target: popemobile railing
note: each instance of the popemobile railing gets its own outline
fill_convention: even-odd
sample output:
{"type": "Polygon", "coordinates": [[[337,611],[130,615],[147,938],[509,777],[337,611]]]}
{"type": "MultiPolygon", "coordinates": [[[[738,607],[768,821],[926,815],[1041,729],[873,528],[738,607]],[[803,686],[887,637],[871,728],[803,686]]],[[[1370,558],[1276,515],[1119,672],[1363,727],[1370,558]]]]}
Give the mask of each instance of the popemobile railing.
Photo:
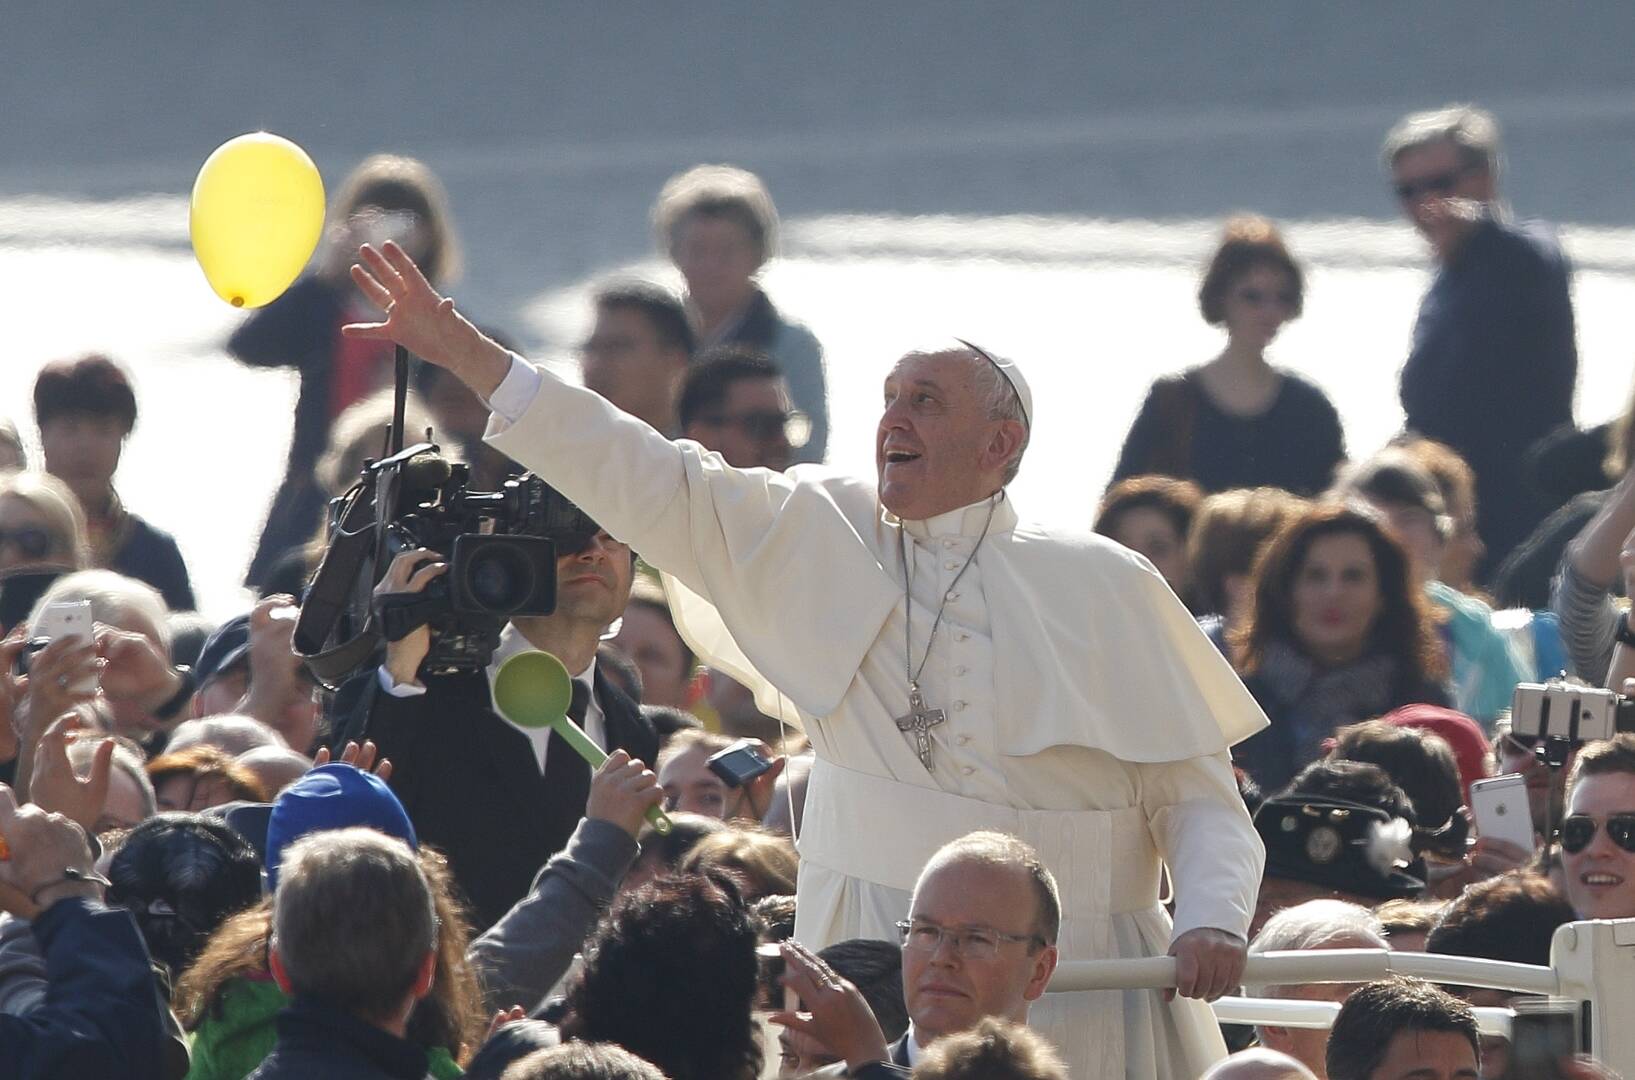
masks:
{"type": "MultiPolygon", "coordinates": [[[[1559,927],[1553,938],[1550,967],[1433,954],[1364,949],[1269,952],[1249,957],[1243,981],[1252,985],[1365,982],[1397,974],[1422,978],[1433,982],[1566,998],[1582,1004],[1586,1050],[1624,1077],[1635,1077],[1635,919],[1579,921],[1559,927]]],[[[1116,989],[1164,989],[1175,985],[1174,958],[1157,957],[1131,960],[1062,961],[1048,989],[1052,992],[1116,989]]],[[[1319,1028],[1329,1027],[1340,1006],[1330,1003],[1282,999],[1227,997],[1213,1003],[1221,1022],[1319,1028]]],[[[1483,1032],[1509,1038],[1511,1009],[1476,1009],[1483,1032]]]]}

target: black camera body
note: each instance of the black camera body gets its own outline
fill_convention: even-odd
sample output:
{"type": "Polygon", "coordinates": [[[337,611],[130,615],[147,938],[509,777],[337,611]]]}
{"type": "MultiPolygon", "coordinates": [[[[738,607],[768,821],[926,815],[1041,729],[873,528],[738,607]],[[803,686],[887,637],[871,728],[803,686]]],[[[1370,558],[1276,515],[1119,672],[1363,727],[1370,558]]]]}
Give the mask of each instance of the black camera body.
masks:
{"type": "Polygon", "coordinates": [[[574,504],[531,473],[506,480],[497,491],[472,491],[468,466],[447,461],[433,443],[420,443],[365,466],[360,483],[330,504],[328,551],[307,596],[296,632],[296,647],[320,682],[333,686],[372,659],[381,639],[396,640],[426,625],[433,640],[420,672],[430,675],[482,669],[490,662],[504,624],[513,616],[548,615],[556,608],[556,557],[585,550],[600,528],[574,504]],[[374,597],[373,589],[398,554],[423,548],[440,554],[449,568],[419,593],[374,597]]]}

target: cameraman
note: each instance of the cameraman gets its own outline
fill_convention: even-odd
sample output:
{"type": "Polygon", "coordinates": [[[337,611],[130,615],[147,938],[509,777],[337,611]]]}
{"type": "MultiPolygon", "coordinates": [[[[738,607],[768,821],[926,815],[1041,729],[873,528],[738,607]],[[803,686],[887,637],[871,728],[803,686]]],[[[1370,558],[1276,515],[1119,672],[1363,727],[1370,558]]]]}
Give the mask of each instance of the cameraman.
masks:
{"type": "MultiPolygon", "coordinates": [[[[470,900],[476,929],[487,928],[527,894],[535,873],[567,840],[584,812],[592,772],[584,760],[553,731],[516,727],[492,710],[491,686],[500,665],[513,654],[538,649],[558,656],[575,681],[571,716],[605,750],[623,749],[642,762],[656,761],[659,737],[638,706],[598,669],[596,655],[601,636],[626,606],[634,574],[631,549],[598,530],[579,551],[560,551],[557,560],[557,607],[550,616],[516,616],[505,626],[487,670],[422,677],[420,669],[432,645],[432,630],[425,626],[388,645],[384,664],[360,677],[368,680],[353,716],[338,739],[372,739],[394,766],[390,784],[412,818],[421,839],[446,853],[455,877],[470,900]]],[[[441,554],[422,549],[399,554],[376,589],[376,596],[419,592],[449,569],[441,554]]]]}

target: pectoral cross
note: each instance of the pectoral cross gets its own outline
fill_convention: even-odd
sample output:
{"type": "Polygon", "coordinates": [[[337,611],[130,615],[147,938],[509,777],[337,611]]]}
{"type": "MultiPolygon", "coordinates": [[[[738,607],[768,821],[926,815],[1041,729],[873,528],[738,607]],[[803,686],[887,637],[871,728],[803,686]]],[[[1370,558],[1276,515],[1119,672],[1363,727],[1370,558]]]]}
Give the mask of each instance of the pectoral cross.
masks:
{"type": "Polygon", "coordinates": [[[917,684],[910,681],[909,690],[910,713],[894,719],[898,729],[905,732],[912,731],[915,737],[917,755],[927,771],[933,771],[930,729],[945,721],[945,712],[941,709],[929,709],[917,684]]]}

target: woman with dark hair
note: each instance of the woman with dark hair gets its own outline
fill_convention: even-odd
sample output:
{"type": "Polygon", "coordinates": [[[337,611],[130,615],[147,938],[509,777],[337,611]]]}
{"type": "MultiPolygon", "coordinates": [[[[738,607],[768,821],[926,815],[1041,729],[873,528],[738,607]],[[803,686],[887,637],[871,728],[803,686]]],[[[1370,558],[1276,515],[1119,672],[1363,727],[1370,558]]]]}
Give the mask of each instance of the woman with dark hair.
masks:
{"type": "Polygon", "coordinates": [[[46,471],[63,483],[78,501],[87,548],[86,566],[110,569],[154,586],[172,610],[193,610],[196,605],[187,568],[175,539],[126,508],[113,483],[125,445],[135,426],[138,414],[136,397],[128,374],[109,357],[93,354],[73,360],[52,361],[41,368],[34,385],[33,400],[46,471]]]}
{"type": "Polygon", "coordinates": [[[1283,787],[1303,766],[1323,756],[1323,743],[1340,727],[1375,717],[1408,703],[1447,704],[1445,657],[1419,588],[1414,584],[1406,553],[1373,513],[1354,504],[1316,505],[1284,527],[1260,554],[1255,572],[1253,609],[1249,621],[1233,631],[1236,667],[1272,724],[1234,748],[1234,759],[1267,791],[1283,787]]]}
{"type": "Polygon", "coordinates": [[[1174,592],[1190,603],[1191,587],[1187,557],[1187,543],[1193,520],[1202,500],[1202,493],[1193,482],[1162,476],[1141,476],[1119,481],[1103,496],[1092,530],[1146,557],[1164,578],[1174,592]]]}
{"type": "Polygon", "coordinates": [[[329,442],[331,426],[344,410],[391,382],[393,350],[388,345],[340,336],[340,326],[356,319],[365,304],[348,277],[351,258],[363,241],[379,245],[390,238],[412,255],[434,283],[450,281],[458,274],[459,253],[443,186],[422,162],[406,157],[378,153],[362,162],[339,187],[328,211],[328,233],[313,270],[272,303],[252,314],[231,336],[226,347],[233,356],[250,366],[295,368],[301,379],[286,475],[274,499],[245,583],[259,586],[280,554],[306,543],[320,524],[326,496],[313,471],[329,442]]]}
{"type": "Polygon", "coordinates": [[[762,1055],[752,1011],[758,988],[757,924],[731,879],[719,874],[664,877],[620,898],[584,949],[584,967],[567,993],[567,1014],[560,1026],[564,1039],[615,1043],[658,1066],[672,1080],[752,1080],[760,1073],[762,1055]]]}
{"type": "Polygon", "coordinates": [[[1127,436],[1113,477],[1115,481],[1151,472],[1193,480],[1207,493],[1233,488],[1271,486],[1310,496],[1324,489],[1344,456],[1343,434],[1336,411],[1320,389],[1286,369],[1271,366],[1264,353],[1285,323],[1302,313],[1304,278],[1277,229],[1263,217],[1242,216],[1231,219],[1206,269],[1198,295],[1204,321],[1227,331],[1226,348],[1210,362],[1155,382],[1127,436]]]}

